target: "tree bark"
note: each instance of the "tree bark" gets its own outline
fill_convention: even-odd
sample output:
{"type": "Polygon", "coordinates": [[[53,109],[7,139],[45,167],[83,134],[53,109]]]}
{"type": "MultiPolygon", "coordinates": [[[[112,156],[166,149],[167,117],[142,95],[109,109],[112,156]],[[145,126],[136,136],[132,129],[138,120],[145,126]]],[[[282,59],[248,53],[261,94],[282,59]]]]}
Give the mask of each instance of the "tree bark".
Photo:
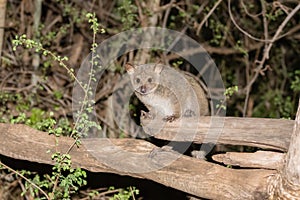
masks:
{"type": "MultiPolygon", "coordinates": [[[[95,138],[83,140],[84,145],[79,148],[74,148],[70,153],[74,167],[79,167],[94,172],[101,172],[132,176],[133,177],[151,180],[170,187],[183,191],[192,195],[209,199],[267,199],[267,181],[270,176],[276,172],[274,170],[254,169],[248,169],[240,170],[228,168],[202,160],[181,155],[173,151],[160,151],[153,153],[156,148],[153,144],[142,140],[130,139],[114,139],[95,138]],[[149,166],[146,160],[150,160],[154,166],[159,166],[173,157],[178,157],[169,164],[155,170],[143,172],[144,168],[149,166]],[[137,157],[128,156],[122,152],[136,153],[137,157]],[[118,158],[111,160],[115,163],[104,162],[110,158],[118,158]],[[122,170],[116,170],[120,166],[127,166],[122,170]],[[113,142],[114,146],[108,145],[113,142]],[[114,163],[115,167],[111,167],[114,163]],[[124,151],[117,151],[121,149],[124,151]],[[100,156],[96,159],[97,155],[100,156]]],[[[51,153],[57,152],[65,153],[73,142],[73,138],[63,137],[56,137],[43,132],[38,131],[24,125],[0,124],[0,154],[6,156],[17,159],[40,163],[53,165],[55,163],[51,159],[51,153]]]]}
{"type": "Polygon", "coordinates": [[[286,158],[285,164],[283,169],[280,173],[273,177],[271,184],[269,186],[270,195],[270,199],[300,199],[300,100],[299,98],[298,108],[295,121],[293,130],[290,142],[290,145],[287,153],[286,158]]]}
{"type": "Polygon", "coordinates": [[[199,144],[211,141],[217,144],[240,145],[256,147],[286,152],[289,146],[289,142],[290,136],[293,130],[294,120],[278,119],[252,118],[224,117],[201,117],[198,119],[190,119],[182,120],[178,119],[170,123],[153,122],[147,119],[143,119],[143,128],[146,133],[156,138],[169,141],[178,141],[183,142],[192,141],[199,144]]]}
{"type": "Polygon", "coordinates": [[[247,168],[251,168],[270,169],[274,169],[278,170],[282,169],[283,162],[285,157],[284,153],[273,152],[269,151],[256,151],[258,152],[251,153],[229,152],[222,154],[213,155],[212,157],[214,161],[221,162],[227,165],[236,166],[247,168]]]}
{"type": "MultiPolygon", "coordinates": [[[[79,167],[94,172],[100,172],[111,173],[145,179],[151,180],[196,196],[211,199],[267,199],[271,193],[268,184],[274,185],[275,181],[280,177],[275,170],[258,169],[259,165],[253,165],[253,159],[246,164],[246,159],[238,161],[245,166],[255,167],[257,169],[232,169],[213,163],[179,154],[176,151],[159,149],[154,145],[146,141],[133,139],[117,139],[94,138],[82,140],[83,144],[80,148],[73,148],[70,153],[74,167],[79,167]]],[[[40,131],[35,130],[25,125],[0,124],[0,154],[11,158],[52,165],[51,154],[55,152],[65,153],[74,141],[72,138],[64,137],[56,137],[40,131]]],[[[222,131],[219,140],[223,143],[227,141],[236,144],[258,144],[267,148],[280,149],[284,151],[288,149],[290,135],[292,131],[291,120],[281,120],[238,118],[225,118],[222,131]]],[[[185,129],[180,129],[181,133],[175,132],[172,127],[165,128],[164,135],[168,138],[174,133],[179,134],[176,139],[182,141],[186,141],[185,135],[188,134],[193,124],[185,124],[185,129]],[[166,129],[170,131],[168,136],[166,129]]],[[[198,122],[198,132],[202,138],[210,127],[205,120],[210,118],[206,118],[198,122]]],[[[298,174],[293,172],[293,168],[299,166],[287,163],[287,167],[293,166],[285,172],[297,183],[294,176],[299,177],[298,174]]],[[[299,130],[299,113],[297,121],[294,131],[299,130]]],[[[203,141],[198,136],[193,139],[199,142],[203,141]]],[[[176,126],[176,122],[168,123],[169,126],[176,126]]],[[[262,168],[267,168],[266,165],[261,165],[262,168]]],[[[292,143],[298,144],[295,139],[292,143]]],[[[278,166],[283,164],[277,162],[278,166]]],[[[293,153],[291,156],[299,154],[293,153]]]]}
{"type": "Polygon", "coordinates": [[[4,34],[5,20],[6,8],[7,0],[0,0],[0,64],[2,63],[2,59],[1,58],[4,38],[4,34]]]}

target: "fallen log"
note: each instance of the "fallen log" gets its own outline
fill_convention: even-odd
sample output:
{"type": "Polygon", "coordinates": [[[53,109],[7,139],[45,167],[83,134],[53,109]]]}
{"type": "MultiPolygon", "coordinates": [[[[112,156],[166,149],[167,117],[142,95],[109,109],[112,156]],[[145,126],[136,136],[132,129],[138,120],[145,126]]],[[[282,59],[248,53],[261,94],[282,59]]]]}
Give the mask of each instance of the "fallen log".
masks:
{"type": "MultiPolygon", "coordinates": [[[[142,140],[130,139],[106,139],[95,138],[82,140],[84,145],[79,148],[73,148],[70,154],[72,158],[73,165],[81,167],[92,172],[105,172],[131,176],[137,178],[148,179],[185,192],[193,195],[210,199],[265,199],[268,195],[267,187],[268,183],[268,178],[273,176],[277,172],[273,170],[257,169],[245,169],[241,170],[227,168],[216,164],[182,155],[170,150],[160,150],[156,151],[156,147],[148,142],[142,140]],[[119,148],[125,153],[121,155],[119,148]],[[132,168],[138,171],[127,170],[132,168]],[[123,169],[118,166],[125,166],[123,169]],[[113,159],[107,160],[108,157],[113,159]],[[130,152],[129,155],[125,152],[130,152]]],[[[66,137],[56,137],[43,132],[38,131],[24,125],[0,124],[0,154],[17,159],[53,165],[54,163],[51,159],[51,154],[55,152],[66,152],[73,142],[73,139],[66,137]]],[[[289,143],[289,131],[279,138],[285,138],[285,142],[281,143],[281,146],[269,140],[264,141],[264,146],[277,146],[285,150],[285,143],[289,143]]],[[[272,138],[276,141],[280,139],[275,137],[281,135],[276,132],[272,138]]],[[[290,121],[286,120],[286,126],[290,126],[290,121]]],[[[259,132],[259,125],[255,128],[259,132]]],[[[256,141],[261,137],[258,135],[256,141]]],[[[221,135],[220,139],[225,141],[221,135]]],[[[239,121],[234,124],[239,124],[239,121]]]]}

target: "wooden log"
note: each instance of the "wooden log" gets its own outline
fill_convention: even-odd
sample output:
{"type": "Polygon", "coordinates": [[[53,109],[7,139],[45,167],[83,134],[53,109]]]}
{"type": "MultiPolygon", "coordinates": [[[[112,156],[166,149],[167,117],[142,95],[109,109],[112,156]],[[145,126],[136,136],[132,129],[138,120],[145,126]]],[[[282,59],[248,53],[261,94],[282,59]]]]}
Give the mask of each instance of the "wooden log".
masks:
{"type": "Polygon", "coordinates": [[[216,162],[221,162],[227,165],[236,166],[247,168],[251,168],[270,169],[274,169],[278,170],[282,168],[283,166],[285,155],[284,153],[265,151],[256,151],[258,152],[250,153],[231,152],[227,152],[224,154],[217,154],[212,156],[213,160],[218,161],[216,162]]]}
{"type": "MultiPolygon", "coordinates": [[[[79,148],[75,148],[70,152],[74,166],[78,166],[93,172],[105,172],[125,175],[152,180],[170,187],[201,197],[212,199],[264,199],[268,196],[266,189],[268,177],[276,172],[272,170],[255,169],[251,170],[235,170],[224,167],[201,160],[185,156],[178,156],[177,152],[160,150],[156,151],[156,147],[146,141],[131,139],[117,139],[111,140],[94,138],[96,139],[88,139],[83,141],[84,145],[79,148]],[[136,153],[144,158],[149,159],[154,166],[163,166],[152,171],[147,169],[145,173],[141,168],[147,166],[147,163],[141,163],[140,159],[133,156],[124,157],[125,153],[120,157],[120,152],[116,148],[136,153]],[[139,169],[139,173],[133,172],[124,167],[124,171],[113,164],[124,165],[139,169]],[[106,163],[105,157],[113,157],[121,159],[114,162],[116,163],[106,163]],[[95,159],[94,154],[106,156],[95,159]],[[169,158],[177,158],[175,159],[168,163],[169,158]],[[166,160],[168,165],[164,166],[166,160]]],[[[20,125],[0,124],[0,154],[14,158],[34,162],[48,164],[54,164],[51,158],[51,154],[57,151],[64,153],[74,141],[71,138],[63,137],[58,138],[52,135],[32,129],[24,125],[20,125]]]]}
{"type": "Polygon", "coordinates": [[[148,119],[142,119],[143,127],[146,133],[152,135],[156,138],[171,141],[192,141],[196,143],[211,142],[218,144],[241,145],[277,150],[286,152],[289,146],[290,137],[293,129],[294,122],[293,120],[279,119],[253,118],[221,117],[201,117],[198,119],[180,119],[170,122],[163,123],[160,121],[155,122],[148,119]]]}

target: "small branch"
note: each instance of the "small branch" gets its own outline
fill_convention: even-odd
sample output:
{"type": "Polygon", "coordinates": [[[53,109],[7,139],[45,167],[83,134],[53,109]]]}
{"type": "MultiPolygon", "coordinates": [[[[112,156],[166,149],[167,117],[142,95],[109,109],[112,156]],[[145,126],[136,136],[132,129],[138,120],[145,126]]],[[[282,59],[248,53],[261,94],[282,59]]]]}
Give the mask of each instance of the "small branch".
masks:
{"type": "Polygon", "coordinates": [[[11,168],[0,161],[0,165],[2,165],[2,166],[10,171],[11,171],[19,176],[25,180],[40,191],[48,200],[50,200],[50,197],[44,192],[46,191],[44,191],[38,186],[30,180],[23,175],[17,171],[11,168]]]}
{"type": "MultiPolygon", "coordinates": [[[[34,17],[33,15],[34,20],[33,29],[34,33],[33,33],[35,42],[36,41],[39,41],[40,36],[39,29],[41,16],[42,8],[42,0],[35,0],[34,3],[35,8],[34,11],[34,17]]],[[[36,74],[40,65],[40,56],[38,52],[35,52],[33,55],[32,61],[32,65],[34,68],[35,73],[33,75],[31,81],[31,85],[32,85],[36,86],[38,82],[38,77],[36,74]]],[[[36,88],[34,87],[32,91],[34,93],[36,93],[36,88]]]]}
{"type": "Polygon", "coordinates": [[[239,30],[244,34],[250,38],[257,41],[264,42],[268,42],[270,41],[260,39],[253,36],[249,33],[241,28],[237,23],[234,18],[231,10],[231,0],[228,0],[228,9],[229,15],[233,23],[238,29],[239,30]]]}
{"type": "Polygon", "coordinates": [[[244,2],[246,0],[242,0],[241,3],[242,6],[244,10],[247,15],[253,18],[255,18],[261,15],[262,13],[263,12],[255,14],[251,14],[248,10],[244,2]]]}
{"type": "Polygon", "coordinates": [[[175,3],[175,0],[171,0],[171,1],[168,5],[167,3],[168,7],[166,9],[163,21],[163,23],[162,27],[165,28],[167,27],[167,22],[169,18],[169,16],[171,9],[172,8],[174,3],[175,3]]]}
{"type": "Polygon", "coordinates": [[[7,0],[0,0],[0,65],[2,62],[1,63],[2,58],[1,60],[2,49],[4,38],[4,32],[5,22],[5,18],[6,8],[7,0]]]}
{"type": "MultiPolygon", "coordinates": [[[[263,21],[264,31],[264,37],[266,41],[263,43],[265,43],[264,45],[264,49],[266,50],[268,46],[268,42],[267,42],[269,37],[268,30],[268,25],[266,15],[266,11],[265,4],[264,0],[259,1],[261,2],[262,10],[263,21]]],[[[243,117],[246,117],[247,110],[249,102],[250,93],[251,87],[249,90],[247,89],[245,100],[244,106],[243,109],[243,117]]],[[[270,55],[267,55],[267,59],[269,56],[270,55]]],[[[250,83],[246,84],[249,85],[249,84],[250,83]]],[[[252,86],[253,82],[251,85],[252,86]]],[[[251,81],[250,82],[251,84],[251,81]]]]}
{"type": "MultiPolygon", "coordinates": [[[[246,114],[246,110],[248,105],[250,93],[252,86],[258,77],[259,74],[263,67],[266,60],[269,59],[269,53],[272,47],[274,42],[280,38],[279,34],[280,34],[285,26],[293,16],[297,13],[300,8],[300,2],[289,14],[284,20],[278,28],[272,39],[271,39],[269,44],[265,47],[263,57],[258,63],[259,63],[259,65],[256,69],[256,71],[253,77],[246,87],[246,94],[245,103],[243,111],[243,115],[245,116],[246,114]]],[[[229,1],[229,7],[230,5],[230,0],[229,1]]],[[[270,41],[268,40],[262,40],[265,41],[270,41]]]]}
{"type": "MultiPolygon", "coordinates": [[[[268,24],[266,16],[266,11],[265,2],[264,0],[260,0],[262,8],[263,23],[264,29],[264,36],[265,40],[268,40],[269,36],[268,31],[268,24]]],[[[267,47],[268,43],[266,41],[265,43],[265,49],[267,49],[267,47]]]]}
{"type": "Polygon", "coordinates": [[[275,41],[280,38],[279,34],[280,34],[285,26],[294,15],[299,11],[300,7],[300,2],[289,14],[281,24],[278,28],[269,45],[268,44],[267,52],[264,52],[268,54],[275,41]]]}
{"type": "Polygon", "coordinates": [[[219,0],[218,3],[217,1],[213,7],[209,12],[204,18],[199,25],[197,29],[196,35],[197,34],[198,36],[203,25],[212,14],[214,11],[222,1],[223,0],[219,0]]]}

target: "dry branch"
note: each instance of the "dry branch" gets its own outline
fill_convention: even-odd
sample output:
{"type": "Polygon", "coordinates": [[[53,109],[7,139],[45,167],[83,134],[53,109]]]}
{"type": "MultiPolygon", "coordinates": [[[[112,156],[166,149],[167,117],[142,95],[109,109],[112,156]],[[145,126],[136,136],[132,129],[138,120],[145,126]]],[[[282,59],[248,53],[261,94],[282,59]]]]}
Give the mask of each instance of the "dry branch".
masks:
{"type": "Polygon", "coordinates": [[[1,59],[2,49],[4,38],[4,34],[5,20],[6,8],[7,0],[0,0],[0,62],[1,64],[1,59]]]}

